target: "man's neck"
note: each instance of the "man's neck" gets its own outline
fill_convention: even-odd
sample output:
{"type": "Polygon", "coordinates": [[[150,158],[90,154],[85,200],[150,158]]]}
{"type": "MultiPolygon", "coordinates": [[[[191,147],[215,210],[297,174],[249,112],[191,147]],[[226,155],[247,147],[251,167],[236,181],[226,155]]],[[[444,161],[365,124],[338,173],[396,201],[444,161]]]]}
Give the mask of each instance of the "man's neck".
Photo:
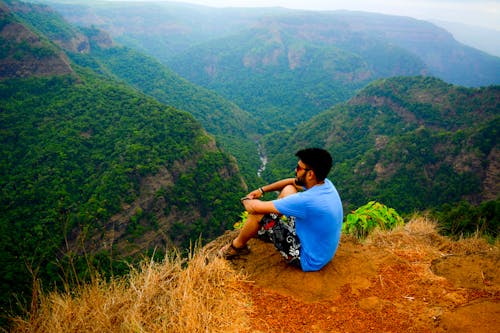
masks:
{"type": "Polygon", "coordinates": [[[323,185],[325,183],[324,179],[323,181],[317,182],[318,181],[313,182],[310,184],[306,184],[306,189],[309,189],[315,186],[319,185],[323,185]]]}

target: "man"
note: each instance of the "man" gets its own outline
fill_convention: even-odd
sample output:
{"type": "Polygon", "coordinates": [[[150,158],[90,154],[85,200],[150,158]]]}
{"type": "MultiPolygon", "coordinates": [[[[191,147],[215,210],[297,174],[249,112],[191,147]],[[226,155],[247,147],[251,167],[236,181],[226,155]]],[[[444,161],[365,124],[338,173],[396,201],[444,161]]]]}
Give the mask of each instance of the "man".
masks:
{"type": "Polygon", "coordinates": [[[249,214],[246,222],[239,234],[232,242],[221,249],[220,254],[228,260],[249,253],[247,242],[253,237],[257,236],[262,239],[271,241],[289,264],[299,267],[304,271],[318,271],[333,258],[339,243],[343,216],[343,212],[341,200],[335,187],[330,180],[326,178],[332,166],[332,159],[330,154],[325,150],[317,148],[310,148],[298,151],[295,155],[300,159],[295,169],[296,177],[281,180],[265,186],[251,192],[241,200],[249,214]],[[278,199],[271,201],[264,201],[258,200],[264,192],[281,191],[278,199]]]}

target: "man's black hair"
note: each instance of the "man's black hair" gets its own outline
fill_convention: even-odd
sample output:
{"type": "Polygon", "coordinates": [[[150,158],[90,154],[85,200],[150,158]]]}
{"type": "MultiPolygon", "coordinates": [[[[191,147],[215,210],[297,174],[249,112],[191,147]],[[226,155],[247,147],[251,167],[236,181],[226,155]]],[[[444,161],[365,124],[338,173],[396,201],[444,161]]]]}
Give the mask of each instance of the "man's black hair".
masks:
{"type": "Polygon", "coordinates": [[[318,181],[323,181],[327,176],[331,169],[332,165],[332,158],[329,152],[323,149],[319,148],[305,148],[307,149],[300,150],[295,154],[301,161],[313,170],[315,174],[318,181]]]}

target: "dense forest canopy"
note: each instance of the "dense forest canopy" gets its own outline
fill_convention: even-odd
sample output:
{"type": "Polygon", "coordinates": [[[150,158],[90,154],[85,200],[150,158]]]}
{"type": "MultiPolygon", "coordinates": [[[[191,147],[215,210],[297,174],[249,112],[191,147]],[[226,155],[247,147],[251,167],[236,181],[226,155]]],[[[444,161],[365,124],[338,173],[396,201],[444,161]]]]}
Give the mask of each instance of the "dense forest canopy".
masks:
{"type": "MultiPolygon", "coordinates": [[[[215,148],[213,141],[191,115],[165,106],[122,85],[97,78],[82,72],[77,78],[69,76],[46,78],[14,79],[1,82],[1,124],[2,156],[1,197],[2,259],[9,263],[2,266],[2,276],[8,278],[4,288],[5,295],[14,281],[19,281],[27,267],[19,266],[19,260],[41,270],[40,274],[50,274],[44,269],[60,257],[64,238],[84,237],[81,232],[98,233],[114,215],[141,196],[140,187],[141,181],[146,175],[155,174],[164,168],[170,172],[172,180],[156,194],[156,200],[162,197],[169,202],[160,212],[145,212],[142,218],[142,231],[163,229],[166,233],[171,226],[169,220],[183,215],[185,227],[170,238],[162,236],[163,242],[186,246],[186,239],[195,238],[202,234],[209,238],[219,234],[231,225],[230,221],[237,217],[237,202],[235,193],[243,194],[243,184],[232,161],[215,148]],[[219,186],[223,182],[234,190],[229,193],[219,186]],[[192,216],[193,205],[200,214],[192,216]],[[220,201],[213,207],[215,197],[220,201]]],[[[157,237],[150,245],[157,244],[157,237]]]]}
{"type": "Polygon", "coordinates": [[[244,111],[235,104],[223,98],[218,94],[189,82],[162,65],[155,59],[129,48],[116,46],[112,47],[105,47],[93,46],[91,55],[71,54],[72,59],[78,63],[88,63],[90,58],[98,62],[99,68],[127,83],[163,103],[189,112],[197,119],[210,134],[214,135],[220,145],[238,159],[241,171],[248,181],[257,182],[255,170],[259,167],[259,161],[256,146],[254,141],[256,137],[263,134],[263,129],[249,112],[244,111]],[[134,66],[129,65],[134,62],[134,66]]]}
{"type": "MultiPolygon", "coordinates": [[[[32,30],[7,11],[2,11],[2,26],[22,33],[26,30],[23,53],[15,53],[16,63],[9,62],[13,52],[4,53],[5,68],[38,59],[36,64],[21,75],[36,75],[28,78],[10,78],[20,72],[5,70],[0,85],[1,132],[2,152],[0,181],[2,190],[0,227],[2,268],[1,307],[6,311],[14,293],[21,299],[29,295],[33,274],[49,286],[58,281],[67,282],[70,262],[77,266],[77,274],[82,278],[88,271],[84,262],[92,262],[105,271],[124,269],[119,261],[110,261],[112,252],[117,260],[126,255],[160,246],[164,250],[169,246],[186,247],[200,236],[210,240],[230,227],[239,214],[238,198],[244,193],[244,183],[233,158],[217,149],[215,141],[190,114],[165,105],[112,78],[106,71],[83,67],[74,63],[64,72],[48,57],[37,53],[36,43],[44,38],[48,49],[55,50],[48,55],[65,53],[37,30],[32,30]],[[145,182],[151,175],[162,181],[161,186],[149,188],[145,182]],[[110,243],[107,235],[111,230],[115,236],[110,243]],[[92,257],[73,257],[86,252],[92,257]],[[221,183],[229,186],[233,191],[225,191],[221,183]]],[[[14,52],[17,44],[11,42],[12,34],[3,34],[14,52]]],[[[67,51],[66,61],[75,54],[67,51]]],[[[84,35],[77,35],[86,46],[84,35]]],[[[89,57],[89,64],[97,63],[89,57]]]]}

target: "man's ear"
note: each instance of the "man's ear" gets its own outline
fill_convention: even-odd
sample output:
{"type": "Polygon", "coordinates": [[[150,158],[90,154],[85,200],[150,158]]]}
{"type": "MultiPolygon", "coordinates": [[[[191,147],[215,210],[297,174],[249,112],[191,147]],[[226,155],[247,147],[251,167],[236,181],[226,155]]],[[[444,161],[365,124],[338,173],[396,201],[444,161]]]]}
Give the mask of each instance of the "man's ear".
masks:
{"type": "Polygon", "coordinates": [[[313,169],[310,169],[308,173],[307,171],[307,176],[306,174],[307,179],[311,180],[316,179],[316,176],[313,169]]]}

